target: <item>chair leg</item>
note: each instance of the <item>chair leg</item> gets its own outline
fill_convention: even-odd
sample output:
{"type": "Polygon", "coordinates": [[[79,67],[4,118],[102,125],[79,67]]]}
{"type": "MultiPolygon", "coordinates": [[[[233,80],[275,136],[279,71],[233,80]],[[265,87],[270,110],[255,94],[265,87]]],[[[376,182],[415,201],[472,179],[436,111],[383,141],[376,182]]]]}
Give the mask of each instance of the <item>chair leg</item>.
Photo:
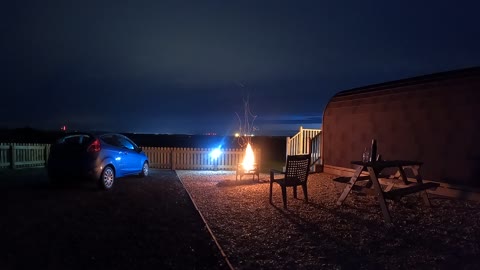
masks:
{"type": "Polygon", "coordinates": [[[293,195],[296,200],[297,198],[297,186],[293,186],[293,195]]]}
{"type": "Polygon", "coordinates": [[[281,189],[282,187],[282,195],[283,203],[285,210],[287,207],[287,195],[286,186],[282,186],[281,189]]]}
{"type": "Polygon", "coordinates": [[[270,190],[269,197],[269,201],[272,205],[272,190],[273,182],[270,182],[270,190]]]}
{"type": "Polygon", "coordinates": [[[303,185],[302,186],[302,187],[304,195],[305,201],[308,202],[308,198],[307,185],[305,184],[303,185]]]}

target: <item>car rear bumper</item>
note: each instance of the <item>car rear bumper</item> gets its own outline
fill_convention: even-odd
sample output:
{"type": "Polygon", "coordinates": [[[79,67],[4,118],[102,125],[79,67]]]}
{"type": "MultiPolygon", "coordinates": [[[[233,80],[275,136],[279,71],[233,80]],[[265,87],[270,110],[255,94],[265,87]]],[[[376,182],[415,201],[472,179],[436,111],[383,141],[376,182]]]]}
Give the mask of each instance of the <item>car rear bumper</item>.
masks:
{"type": "Polygon", "coordinates": [[[58,163],[49,163],[47,167],[49,175],[58,178],[65,178],[65,179],[69,178],[80,179],[91,180],[95,180],[99,179],[101,173],[102,167],[100,166],[77,165],[73,165],[69,164],[69,165],[58,163]]]}

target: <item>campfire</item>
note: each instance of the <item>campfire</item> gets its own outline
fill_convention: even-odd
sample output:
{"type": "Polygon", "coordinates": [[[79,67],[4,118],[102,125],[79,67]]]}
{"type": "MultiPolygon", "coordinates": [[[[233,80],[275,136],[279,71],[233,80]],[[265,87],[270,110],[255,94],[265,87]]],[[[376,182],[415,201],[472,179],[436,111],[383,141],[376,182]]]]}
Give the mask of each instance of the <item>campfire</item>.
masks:
{"type": "Polygon", "coordinates": [[[250,143],[248,143],[246,149],[244,158],[242,163],[243,169],[246,173],[255,169],[255,158],[253,150],[250,143]]]}
{"type": "Polygon", "coordinates": [[[242,163],[238,164],[236,174],[236,178],[237,180],[239,175],[240,177],[240,181],[244,175],[252,175],[254,180],[256,174],[258,180],[259,178],[259,172],[257,167],[257,163],[255,161],[255,156],[252,148],[250,143],[248,143],[245,151],[245,155],[242,163]]]}

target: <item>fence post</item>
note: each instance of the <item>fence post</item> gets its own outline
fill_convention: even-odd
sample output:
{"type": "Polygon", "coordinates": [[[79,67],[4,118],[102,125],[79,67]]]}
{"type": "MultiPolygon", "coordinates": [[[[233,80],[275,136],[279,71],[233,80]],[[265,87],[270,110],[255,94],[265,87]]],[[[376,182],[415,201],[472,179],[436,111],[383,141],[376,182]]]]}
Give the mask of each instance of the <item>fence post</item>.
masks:
{"type": "Polygon", "coordinates": [[[300,154],[298,153],[300,150],[302,155],[304,152],[304,147],[303,136],[304,138],[303,133],[303,126],[300,126],[299,132],[299,136],[298,141],[300,145],[298,146],[300,146],[296,153],[294,154],[300,154]]]}
{"type": "Polygon", "coordinates": [[[175,150],[172,150],[171,153],[171,169],[174,170],[176,169],[176,155],[175,150]]]}
{"type": "Polygon", "coordinates": [[[15,169],[16,163],[15,165],[16,157],[16,153],[15,144],[13,144],[10,146],[11,154],[11,168],[14,169],[15,169]]]}
{"type": "Polygon", "coordinates": [[[289,154],[290,156],[290,137],[287,137],[287,141],[286,139],[287,145],[285,146],[287,149],[288,150],[284,152],[286,152],[285,155],[286,153],[285,157],[285,161],[287,158],[289,154]]]}
{"type": "Polygon", "coordinates": [[[48,150],[48,145],[44,145],[44,165],[47,166],[49,152],[48,154],[49,151],[48,150]]]}
{"type": "MultiPolygon", "coordinates": [[[[214,164],[214,171],[217,171],[218,169],[218,165],[220,157],[220,156],[216,158],[214,158],[213,162],[214,162],[213,166],[214,164]]],[[[208,154],[207,155],[208,157],[208,154]]]]}

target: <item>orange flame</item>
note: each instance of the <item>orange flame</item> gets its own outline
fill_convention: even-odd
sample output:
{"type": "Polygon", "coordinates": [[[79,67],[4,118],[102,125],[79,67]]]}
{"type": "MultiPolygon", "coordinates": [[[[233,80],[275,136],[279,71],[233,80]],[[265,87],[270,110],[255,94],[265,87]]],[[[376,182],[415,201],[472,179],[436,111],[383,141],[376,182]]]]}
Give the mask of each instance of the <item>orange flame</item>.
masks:
{"type": "Polygon", "coordinates": [[[255,169],[254,167],[255,159],[253,150],[249,142],[247,145],[245,155],[242,164],[245,171],[251,171],[255,169]]]}

